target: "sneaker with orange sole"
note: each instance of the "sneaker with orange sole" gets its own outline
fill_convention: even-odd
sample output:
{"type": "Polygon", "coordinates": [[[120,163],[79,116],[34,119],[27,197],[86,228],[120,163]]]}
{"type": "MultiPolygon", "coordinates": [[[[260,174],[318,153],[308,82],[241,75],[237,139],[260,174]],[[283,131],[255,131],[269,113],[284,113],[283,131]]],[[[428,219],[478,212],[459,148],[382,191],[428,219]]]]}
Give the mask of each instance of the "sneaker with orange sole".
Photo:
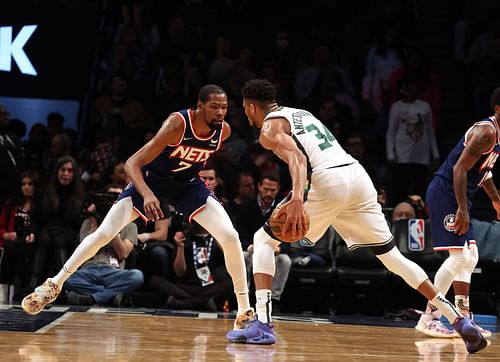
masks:
{"type": "Polygon", "coordinates": [[[41,312],[45,306],[53,302],[58,296],[61,291],[61,288],[49,278],[41,285],[35,288],[34,292],[25,297],[22,301],[21,306],[25,312],[31,315],[35,315],[41,312]]]}

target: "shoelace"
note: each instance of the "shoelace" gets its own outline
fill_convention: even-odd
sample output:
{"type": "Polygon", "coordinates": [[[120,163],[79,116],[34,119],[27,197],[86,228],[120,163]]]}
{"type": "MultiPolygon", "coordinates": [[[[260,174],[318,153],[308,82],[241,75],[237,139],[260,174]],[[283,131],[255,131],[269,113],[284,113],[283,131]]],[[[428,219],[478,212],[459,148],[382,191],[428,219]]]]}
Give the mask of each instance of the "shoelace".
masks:
{"type": "Polygon", "coordinates": [[[440,320],[433,320],[430,324],[429,326],[433,329],[450,334],[454,334],[449,329],[444,326],[440,320]]]}
{"type": "Polygon", "coordinates": [[[244,326],[244,328],[247,328],[251,326],[257,322],[255,321],[259,320],[255,317],[251,317],[253,318],[250,318],[242,322],[242,323],[244,326]]]}

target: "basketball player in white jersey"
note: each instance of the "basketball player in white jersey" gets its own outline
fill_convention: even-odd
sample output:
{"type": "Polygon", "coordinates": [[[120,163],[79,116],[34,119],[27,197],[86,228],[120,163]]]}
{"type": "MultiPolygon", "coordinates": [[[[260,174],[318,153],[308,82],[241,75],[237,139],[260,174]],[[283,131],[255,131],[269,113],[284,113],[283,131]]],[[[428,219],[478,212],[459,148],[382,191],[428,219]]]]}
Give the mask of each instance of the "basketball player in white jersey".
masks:
{"type": "MultiPolygon", "coordinates": [[[[276,90],[271,83],[263,79],[247,81],[242,90],[244,109],[251,125],[261,129],[259,140],[263,147],[272,151],[288,165],[292,181],[292,196],[282,205],[280,212],[287,214],[283,230],[289,227],[298,239],[307,228],[304,216],[304,208],[310,216],[310,227],[303,239],[314,244],[332,224],[351,250],[368,246],[390,271],[400,276],[411,286],[417,290],[442,312],[465,341],[468,352],[474,353],[487,346],[487,342],[467,317],[462,317],[456,308],[434,286],[420,267],[404,257],[396,247],[380,206],[377,202],[377,192],[365,169],[352,157],[345,152],[328,129],[310,113],[304,110],[278,106],[276,99],[276,90]]],[[[280,243],[278,235],[273,235],[269,228],[263,227],[254,234],[254,244],[253,271],[256,290],[256,316],[246,321],[246,329],[229,331],[227,337],[231,342],[261,344],[271,344],[277,341],[271,321],[271,288],[275,267],[273,249],[280,243]]]]}

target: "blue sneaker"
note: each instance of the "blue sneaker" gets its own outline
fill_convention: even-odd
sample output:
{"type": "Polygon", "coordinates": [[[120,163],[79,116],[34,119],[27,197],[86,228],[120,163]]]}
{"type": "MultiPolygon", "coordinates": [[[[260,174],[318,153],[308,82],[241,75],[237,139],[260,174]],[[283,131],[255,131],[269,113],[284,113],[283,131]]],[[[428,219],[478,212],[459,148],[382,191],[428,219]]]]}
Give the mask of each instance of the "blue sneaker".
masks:
{"type": "Polygon", "coordinates": [[[245,328],[241,330],[232,330],[228,332],[226,336],[228,340],[235,343],[258,344],[272,344],[276,343],[276,338],[273,326],[269,323],[263,323],[254,317],[245,323],[245,328]]]}
{"type": "Polygon", "coordinates": [[[458,332],[464,341],[466,345],[467,351],[470,353],[474,353],[479,351],[487,346],[487,342],[478,329],[467,316],[462,318],[458,318],[453,325],[454,329],[458,332]]]}

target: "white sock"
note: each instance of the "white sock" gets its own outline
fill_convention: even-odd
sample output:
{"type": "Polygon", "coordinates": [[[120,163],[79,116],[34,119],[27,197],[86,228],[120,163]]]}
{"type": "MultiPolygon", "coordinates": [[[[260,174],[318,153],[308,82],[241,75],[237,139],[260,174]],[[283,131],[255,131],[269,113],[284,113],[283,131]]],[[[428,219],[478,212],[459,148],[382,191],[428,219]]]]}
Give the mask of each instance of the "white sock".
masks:
{"type": "Polygon", "coordinates": [[[256,311],[258,320],[264,323],[268,323],[272,322],[271,314],[272,314],[271,290],[267,289],[260,289],[256,291],[256,311]]]}
{"type": "Polygon", "coordinates": [[[461,316],[460,312],[455,308],[455,306],[448,301],[440,291],[430,302],[433,306],[437,307],[448,320],[451,324],[453,324],[457,318],[461,316]]]}
{"type": "Polygon", "coordinates": [[[237,302],[238,306],[238,310],[237,314],[240,315],[245,313],[252,308],[250,307],[248,292],[245,293],[236,293],[237,302]]]}
{"type": "Polygon", "coordinates": [[[64,283],[73,273],[72,271],[67,270],[67,268],[66,264],[64,264],[62,269],[59,271],[57,275],[52,278],[52,281],[61,287],[64,283]]]}

